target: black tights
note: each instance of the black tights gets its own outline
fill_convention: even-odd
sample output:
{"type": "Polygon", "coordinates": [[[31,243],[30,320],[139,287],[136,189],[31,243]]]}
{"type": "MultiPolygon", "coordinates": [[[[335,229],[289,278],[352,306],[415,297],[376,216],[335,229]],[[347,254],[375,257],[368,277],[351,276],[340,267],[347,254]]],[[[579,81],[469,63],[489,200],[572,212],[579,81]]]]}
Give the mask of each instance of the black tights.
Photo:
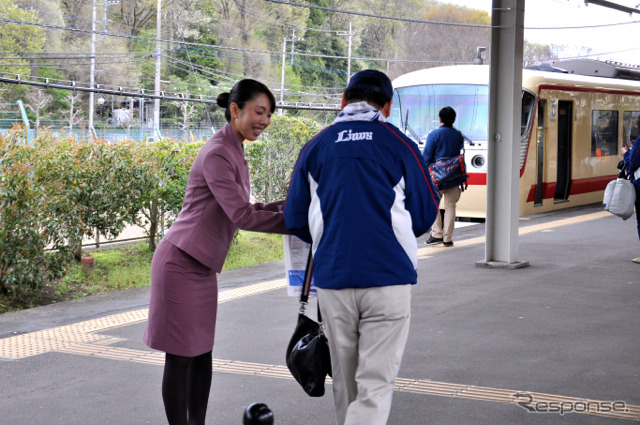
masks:
{"type": "Polygon", "coordinates": [[[188,357],[166,354],[164,372],[162,384],[162,395],[169,425],[204,425],[212,378],[212,351],[195,357],[188,357]]]}

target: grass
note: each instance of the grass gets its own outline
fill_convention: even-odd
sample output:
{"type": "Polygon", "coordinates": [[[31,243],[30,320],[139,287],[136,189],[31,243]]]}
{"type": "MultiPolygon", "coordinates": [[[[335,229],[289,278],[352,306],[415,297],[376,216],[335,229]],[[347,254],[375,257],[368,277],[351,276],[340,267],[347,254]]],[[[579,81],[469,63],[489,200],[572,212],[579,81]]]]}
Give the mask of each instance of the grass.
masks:
{"type": "MultiPolygon", "coordinates": [[[[149,250],[147,241],[128,244],[88,251],[86,255],[94,258],[94,267],[89,271],[80,264],[71,265],[65,277],[45,285],[39,292],[26,297],[8,299],[0,295],[0,313],[13,311],[95,295],[131,289],[150,285],[150,266],[153,253],[149,250]]],[[[284,258],[282,235],[278,235],[241,231],[229,251],[223,270],[235,269],[282,259],[284,258]]]]}

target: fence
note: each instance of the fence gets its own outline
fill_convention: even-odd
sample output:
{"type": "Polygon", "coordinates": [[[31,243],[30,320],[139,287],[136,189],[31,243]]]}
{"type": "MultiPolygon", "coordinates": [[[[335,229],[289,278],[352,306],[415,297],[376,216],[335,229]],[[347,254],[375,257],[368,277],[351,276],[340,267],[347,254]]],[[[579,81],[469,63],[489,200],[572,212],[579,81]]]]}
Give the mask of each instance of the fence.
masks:
{"type": "MultiPolygon", "coordinates": [[[[117,127],[111,126],[108,122],[96,121],[94,125],[97,137],[108,141],[129,140],[155,140],[156,136],[152,127],[147,125],[141,126],[117,127]]],[[[207,140],[218,129],[222,128],[226,122],[213,122],[211,123],[199,123],[190,125],[188,129],[181,129],[176,125],[160,126],[161,137],[189,142],[207,140]]],[[[27,131],[29,142],[37,136],[37,131],[47,131],[57,136],[64,137],[73,137],[78,140],[94,138],[87,125],[79,125],[69,130],[67,121],[58,121],[46,120],[40,122],[40,129],[33,128],[35,124],[30,121],[30,127],[27,131]]],[[[0,133],[5,132],[10,129],[16,124],[24,125],[22,119],[16,116],[6,117],[13,114],[5,114],[0,119],[0,133]]]]}
{"type": "MultiPolygon", "coordinates": [[[[143,228],[139,226],[131,225],[133,226],[127,226],[116,238],[108,239],[103,235],[98,235],[94,238],[84,238],[82,242],[83,248],[92,249],[96,249],[104,245],[109,245],[128,242],[147,240],[148,236],[143,228]]],[[[161,235],[164,233],[164,229],[162,229],[161,235]]]]}

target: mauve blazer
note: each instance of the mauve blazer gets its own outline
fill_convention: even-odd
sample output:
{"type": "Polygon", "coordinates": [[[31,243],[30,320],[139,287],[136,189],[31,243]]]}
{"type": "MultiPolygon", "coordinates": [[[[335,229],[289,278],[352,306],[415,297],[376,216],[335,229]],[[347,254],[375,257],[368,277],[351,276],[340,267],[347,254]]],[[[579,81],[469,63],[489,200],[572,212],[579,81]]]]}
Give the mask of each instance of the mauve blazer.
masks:
{"type": "Polygon", "coordinates": [[[267,204],[250,202],[250,189],[249,172],[242,145],[228,123],[205,143],[197,155],[191,168],[185,193],[185,200],[176,220],[164,236],[166,240],[181,249],[201,263],[217,272],[221,271],[236,229],[275,233],[289,233],[284,224],[283,214],[277,210],[282,201],[267,204]]]}

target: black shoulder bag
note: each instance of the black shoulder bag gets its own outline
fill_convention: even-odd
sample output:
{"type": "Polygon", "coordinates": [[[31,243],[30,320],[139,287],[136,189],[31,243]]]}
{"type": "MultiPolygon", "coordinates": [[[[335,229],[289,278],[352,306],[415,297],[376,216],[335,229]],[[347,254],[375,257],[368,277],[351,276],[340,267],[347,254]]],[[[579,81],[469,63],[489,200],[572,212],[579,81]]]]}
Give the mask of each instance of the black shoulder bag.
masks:
{"type": "Polygon", "coordinates": [[[324,335],[320,310],[318,305],[318,323],[305,315],[305,311],[311,286],[313,271],[313,258],[310,250],[305,273],[304,281],[300,297],[300,309],[296,327],[286,350],[286,363],[292,375],[310,397],[322,397],[325,391],[324,386],[326,375],[331,376],[331,362],[327,339],[324,335]]]}

